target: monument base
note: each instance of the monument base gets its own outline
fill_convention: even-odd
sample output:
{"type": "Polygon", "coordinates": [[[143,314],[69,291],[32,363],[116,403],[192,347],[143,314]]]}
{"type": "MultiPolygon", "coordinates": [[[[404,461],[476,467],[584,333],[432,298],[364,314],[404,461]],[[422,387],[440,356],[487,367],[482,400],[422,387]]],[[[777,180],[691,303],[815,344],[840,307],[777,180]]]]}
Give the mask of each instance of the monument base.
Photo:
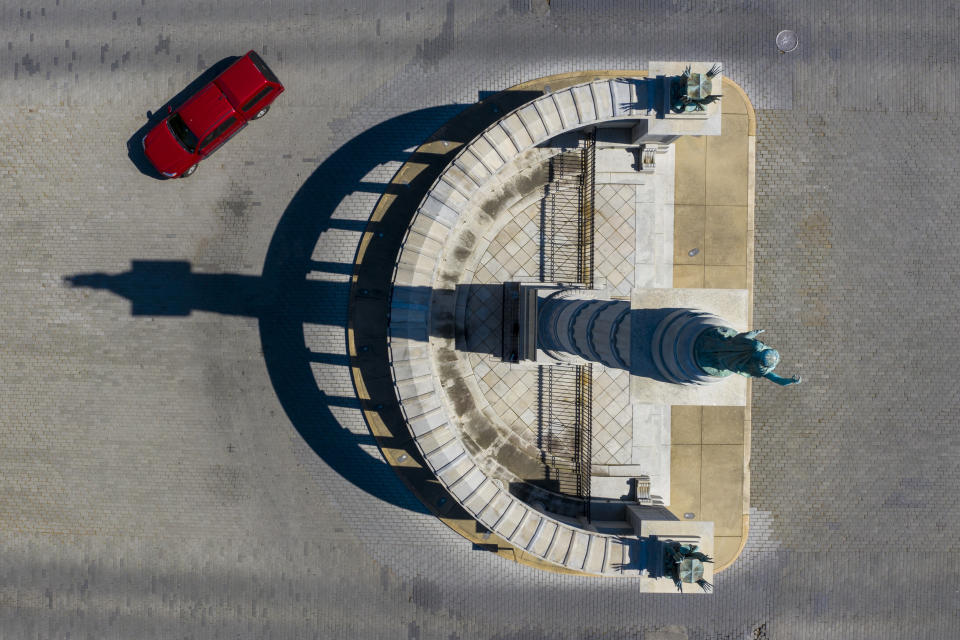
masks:
{"type": "Polygon", "coordinates": [[[747,290],[723,289],[634,289],[631,299],[631,371],[630,390],[632,403],[676,405],[745,406],[747,401],[748,379],[742,376],[732,375],[709,384],[680,385],[666,378],[657,366],[654,353],[657,328],[672,314],[683,309],[702,311],[722,319],[738,331],[748,331],[749,299],[747,290]]]}
{"type": "MultiPolygon", "coordinates": [[[[643,520],[640,509],[632,509],[629,514],[629,519],[640,535],[646,554],[644,561],[649,577],[656,578],[646,591],[656,593],[678,593],[677,588],[670,578],[659,574],[658,570],[663,566],[663,543],[676,542],[689,545],[697,545],[702,552],[711,557],[715,556],[714,545],[714,523],[702,521],[679,521],[643,520]]],[[[714,563],[703,564],[703,579],[712,584],[714,580],[714,563]]],[[[706,593],[698,584],[683,584],[683,593],[696,594],[706,593]]]]}

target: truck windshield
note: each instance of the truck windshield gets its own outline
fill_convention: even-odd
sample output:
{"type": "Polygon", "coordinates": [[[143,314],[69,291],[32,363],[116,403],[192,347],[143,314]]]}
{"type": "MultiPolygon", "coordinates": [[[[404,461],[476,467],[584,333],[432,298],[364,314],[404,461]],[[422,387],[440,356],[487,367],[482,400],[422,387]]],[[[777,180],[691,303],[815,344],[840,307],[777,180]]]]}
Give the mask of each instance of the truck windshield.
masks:
{"type": "Polygon", "coordinates": [[[197,145],[197,138],[186,125],[179,113],[175,114],[167,120],[170,129],[178,141],[185,149],[191,153],[195,152],[197,145]]]}

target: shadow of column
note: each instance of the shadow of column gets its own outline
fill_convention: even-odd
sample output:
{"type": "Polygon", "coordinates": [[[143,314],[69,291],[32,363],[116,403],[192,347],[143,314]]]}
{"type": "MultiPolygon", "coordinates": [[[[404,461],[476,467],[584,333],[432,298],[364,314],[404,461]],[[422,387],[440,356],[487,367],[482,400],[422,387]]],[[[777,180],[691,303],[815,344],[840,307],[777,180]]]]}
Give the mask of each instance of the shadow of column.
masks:
{"type": "Polygon", "coordinates": [[[193,273],[189,262],[133,260],[129,271],[117,274],[91,273],[69,275],[63,279],[72,286],[108,290],[131,301],[131,315],[184,317],[198,311],[257,318],[265,363],[272,386],[288,418],[312,450],[344,478],[370,494],[401,507],[424,513],[426,503],[433,513],[455,517],[461,514],[422,463],[420,470],[396,470],[408,487],[417,487],[418,500],[398,482],[389,465],[368,455],[359,445],[375,441],[382,449],[394,447],[417,454],[394,394],[387,351],[388,318],[393,269],[402,238],[416,208],[440,172],[460,147],[505,113],[537,96],[540,92],[516,91],[499,93],[471,107],[452,105],[424,109],[392,118],[356,136],[328,157],[300,187],[281,217],[267,250],[262,275],[193,273]],[[333,227],[365,232],[364,250],[353,264],[312,259],[320,235],[333,227]],[[349,366],[364,387],[353,397],[329,396],[318,387],[311,365],[314,361],[349,366]],[[382,194],[377,216],[368,223],[338,220],[331,217],[343,199],[354,191],[373,191],[382,194]],[[345,333],[342,353],[313,353],[305,347],[304,322],[341,327],[345,333]],[[363,180],[372,170],[386,162],[399,160],[417,163],[425,168],[412,177],[395,176],[389,184],[372,184],[363,180]],[[375,437],[357,436],[341,425],[329,407],[344,406],[362,409],[375,437]],[[409,154],[406,150],[427,141],[448,141],[450,150],[409,154]],[[308,280],[311,271],[353,275],[353,283],[308,280]]]}
{"type": "MultiPolygon", "coordinates": [[[[271,383],[288,418],[313,451],[337,472],[360,489],[403,508],[424,512],[424,507],[397,482],[388,465],[371,457],[359,445],[375,442],[371,435],[358,436],[343,427],[330,410],[331,406],[361,407],[357,397],[329,396],[318,387],[310,364],[319,361],[346,366],[351,363],[346,351],[350,284],[307,280],[311,270],[350,275],[355,270],[352,263],[313,261],[312,254],[322,233],[334,227],[362,231],[366,222],[338,220],[331,217],[343,199],[355,191],[389,192],[391,185],[365,183],[364,177],[384,162],[407,159],[407,149],[420,143],[451,117],[465,108],[461,105],[451,105],[412,112],[383,122],[347,142],[323,162],[303,184],[285,210],[269,245],[262,275],[193,273],[189,262],[134,260],[129,271],[118,274],[92,273],[69,275],[63,279],[73,286],[108,290],[131,301],[131,315],[184,317],[199,311],[258,318],[264,357],[271,383]],[[341,327],[345,335],[341,353],[314,353],[306,348],[304,322],[341,327]]],[[[389,282],[361,295],[372,298],[387,298],[389,282]]],[[[386,316],[380,315],[380,323],[386,327],[386,316]]]]}

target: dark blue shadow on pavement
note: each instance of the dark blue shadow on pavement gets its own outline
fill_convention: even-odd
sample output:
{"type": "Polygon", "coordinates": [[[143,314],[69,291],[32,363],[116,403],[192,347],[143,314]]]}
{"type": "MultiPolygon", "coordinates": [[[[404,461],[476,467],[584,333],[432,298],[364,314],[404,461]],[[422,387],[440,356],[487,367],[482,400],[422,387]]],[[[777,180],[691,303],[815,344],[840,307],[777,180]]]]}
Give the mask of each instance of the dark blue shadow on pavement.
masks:
{"type": "MultiPolygon", "coordinates": [[[[365,223],[331,219],[334,212],[348,194],[370,185],[362,180],[376,167],[388,161],[406,159],[405,150],[418,145],[466,106],[453,105],[413,112],[388,120],[352,139],[323,162],[301,187],[283,214],[269,246],[262,275],[194,273],[188,261],[133,261],[129,272],[117,274],[94,273],[69,275],[63,279],[73,286],[108,290],[131,301],[132,316],[188,316],[193,310],[258,318],[265,362],[274,390],[289,419],[312,450],[339,474],[365,492],[398,506],[422,513],[428,513],[387,464],[370,456],[360,445],[377,444],[370,434],[356,435],[340,423],[330,407],[361,408],[357,397],[329,396],[319,388],[310,364],[317,362],[349,366],[346,354],[350,283],[322,282],[306,278],[310,272],[320,270],[337,274],[352,274],[353,266],[349,263],[315,261],[312,256],[321,233],[332,228],[365,229],[365,223]],[[306,349],[304,323],[334,326],[343,332],[343,352],[319,354],[306,349]]],[[[364,294],[384,298],[389,291],[373,291],[364,294]]],[[[385,193],[394,186],[384,184],[380,190],[385,193]]],[[[396,256],[383,256],[383,260],[392,261],[396,256]]]]}
{"type": "MultiPolygon", "coordinates": [[[[318,266],[312,256],[320,234],[330,228],[342,228],[344,221],[330,219],[344,197],[358,190],[369,190],[370,186],[364,179],[374,168],[388,161],[407,159],[406,150],[419,144],[468,105],[450,105],[411,112],[381,123],[353,138],[325,160],[300,188],[281,217],[267,252],[262,279],[265,288],[282,293],[282,301],[259,319],[264,358],[275,391],[290,420],[310,447],[345,478],[369,493],[398,506],[423,513],[428,511],[399,479],[388,465],[372,458],[358,446],[350,432],[340,425],[329,409],[330,402],[319,389],[311,365],[311,354],[304,349],[303,323],[312,321],[304,316],[303,308],[312,309],[314,314],[327,314],[334,308],[338,316],[337,326],[347,327],[349,292],[345,289],[320,297],[314,295],[306,275],[318,266]]],[[[365,291],[357,295],[385,297],[388,291],[365,291]]],[[[384,261],[392,263],[396,256],[381,256],[384,261]]],[[[381,185],[380,193],[388,191],[393,186],[381,185]]],[[[347,336],[344,330],[344,351],[347,347],[347,336]]],[[[375,345],[378,350],[386,345],[375,345]]]]}

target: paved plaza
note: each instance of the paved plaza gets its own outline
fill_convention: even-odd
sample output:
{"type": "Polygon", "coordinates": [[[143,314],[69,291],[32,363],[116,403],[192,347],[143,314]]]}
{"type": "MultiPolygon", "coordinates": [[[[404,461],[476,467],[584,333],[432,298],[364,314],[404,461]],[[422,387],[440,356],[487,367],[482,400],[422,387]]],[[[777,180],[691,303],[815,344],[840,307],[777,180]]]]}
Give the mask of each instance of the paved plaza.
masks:
{"type": "MultiPolygon", "coordinates": [[[[236,638],[569,639],[956,638],[960,600],[958,395],[953,372],[960,351],[956,148],[960,147],[956,38],[960,16],[951,4],[795,2],[678,4],[673,2],[526,0],[190,2],[47,1],[0,4],[0,300],[3,397],[0,419],[0,638],[236,638]],[[426,138],[481,97],[541,76],[586,69],[644,69],[648,60],[720,60],[757,108],[754,323],[803,375],[804,384],[784,389],[760,382],[753,387],[749,537],[740,559],[716,577],[717,593],[696,599],[640,594],[630,581],[560,575],[513,563],[464,540],[426,510],[389,469],[365,422],[349,367],[346,332],[350,275],[367,221],[397,170],[426,138]],[[160,182],[142,174],[128,154],[147,118],[213,64],[255,47],[288,87],[265,119],[252,124],[187,180],[160,182]],[[779,55],[774,38],[782,28],[798,32],[798,50],[779,55]]],[[[483,368],[487,393],[521,429],[528,411],[479,346],[470,364],[483,368]]],[[[637,287],[639,257],[599,227],[606,255],[627,252],[598,266],[611,286],[637,287]]],[[[491,260],[516,275],[535,266],[537,255],[511,251],[510,236],[538,234],[534,213],[490,245],[491,260]]],[[[599,223],[629,239],[629,198],[612,182],[598,186],[599,223]]],[[[629,455],[612,396],[593,450],[612,464],[629,455]]],[[[707,272],[694,262],[682,274],[693,287],[707,272]]],[[[627,385],[613,374],[602,388],[627,385]]]]}
{"type": "MultiPolygon", "coordinates": [[[[478,262],[479,267],[473,277],[475,288],[468,299],[465,322],[467,330],[465,349],[481,390],[496,416],[531,442],[536,441],[538,372],[535,367],[517,368],[503,362],[500,356],[502,303],[499,296],[490,285],[510,281],[540,282],[543,272],[540,253],[542,202],[536,200],[502,225],[493,227],[488,248],[478,262]]],[[[599,168],[601,183],[597,185],[595,194],[596,228],[596,277],[605,291],[620,298],[628,298],[633,287],[636,270],[642,269],[644,264],[635,265],[635,245],[638,185],[612,183],[614,173],[603,171],[605,156],[631,158],[622,148],[600,151],[599,168]]],[[[597,368],[595,386],[597,395],[594,412],[593,462],[598,465],[629,464],[631,460],[632,417],[629,399],[629,376],[627,371],[597,368]]],[[[670,175],[672,152],[660,163],[662,174],[670,175]]],[[[652,176],[646,176],[647,188],[651,187],[652,176]]],[[[630,168],[631,178],[636,180],[637,172],[630,168]]],[[[672,192],[672,181],[666,186],[672,192]]],[[[668,272],[665,279],[671,285],[668,272]]]]}

